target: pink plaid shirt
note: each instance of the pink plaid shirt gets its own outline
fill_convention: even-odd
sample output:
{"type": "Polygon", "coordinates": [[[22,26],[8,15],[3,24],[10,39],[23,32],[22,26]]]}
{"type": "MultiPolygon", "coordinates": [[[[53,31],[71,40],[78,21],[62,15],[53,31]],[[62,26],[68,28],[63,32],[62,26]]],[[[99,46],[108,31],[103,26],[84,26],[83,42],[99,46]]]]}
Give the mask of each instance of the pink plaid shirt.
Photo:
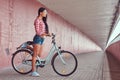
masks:
{"type": "Polygon", "coordinates": [[[37,35],[41,35],[45,33],[45,25],[42,19],[36,18],[34,22],[35,30],[37,35]]]}

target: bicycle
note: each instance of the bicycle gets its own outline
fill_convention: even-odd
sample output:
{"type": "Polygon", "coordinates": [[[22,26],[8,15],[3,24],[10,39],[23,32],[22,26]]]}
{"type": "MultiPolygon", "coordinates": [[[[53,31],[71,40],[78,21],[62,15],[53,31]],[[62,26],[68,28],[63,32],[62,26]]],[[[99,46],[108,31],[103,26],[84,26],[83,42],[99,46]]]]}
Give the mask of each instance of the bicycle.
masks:
{"type": "MultiPolygon", "coordinates": [[[[76,71],[78,64],[78,62],[76,56],[72,53],[68,51],[63,50],[62,51],[60,46],[59,48],[56,44],[55,39],[55,34],[52,33],[52,47],[49,52],[46,58],[42,59],[37,56],[36,64],[36,68],[40,67],[42,68],[46,65],[51,61],[51,64],[53,69],[58,75],[63,76],[68,76],[72,74],[76,71]]],[[[29,46],[33,44],[34,43],[30,41],[26,42],[30,44],[24,45],[26,44],[23,44],[18,47],[16,52],[14,53],[13,54],[12,59],[11,63],[12,61],[12,66],[15,71],[21,74],[27,74],[31,72],[32,70],[32,60],[33,50],[29,48],[26,47],[29,46]]]]}

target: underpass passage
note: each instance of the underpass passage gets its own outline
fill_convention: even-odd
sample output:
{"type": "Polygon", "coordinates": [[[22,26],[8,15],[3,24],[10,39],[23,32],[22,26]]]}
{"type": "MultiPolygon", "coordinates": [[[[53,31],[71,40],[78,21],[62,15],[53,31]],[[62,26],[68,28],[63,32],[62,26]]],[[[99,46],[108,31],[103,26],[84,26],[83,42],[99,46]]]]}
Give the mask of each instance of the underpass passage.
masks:
{"type": "Polygon", "coordinates": [[[0,72],[0,80],[103,80],[103,74],[102,70],[103,71],[104,53],[102,52],[89,52],[91,53],[87,53],[77,54],[76,56],[78,60],[78,67],[76,71],[71,76],[65,77],[60,76],[55,73],[52,68],[50,64],[47,65],[43,68],[39,68],[38,71],[40,73],[40,77],[31,77],[30,74],[24,75],[19,74],[12,69],[14,68],[5,69],[1,71],[0,72]]]}

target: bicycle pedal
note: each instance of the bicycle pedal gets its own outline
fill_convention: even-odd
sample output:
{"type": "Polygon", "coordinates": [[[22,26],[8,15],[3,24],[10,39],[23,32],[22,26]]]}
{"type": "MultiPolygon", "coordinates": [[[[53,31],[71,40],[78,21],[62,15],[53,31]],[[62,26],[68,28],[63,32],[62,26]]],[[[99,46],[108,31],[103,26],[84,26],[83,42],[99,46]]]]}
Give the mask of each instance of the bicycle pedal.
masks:
{"type": "Polygon", "coordinates": [[[39,67],[43,68],[45,65],[39,65],[39,67]]]}
{"type": "Polygon", "coordinates": [[[45,62],[47,61],[41,61],[41,64],[38,66],[42,68],[45,66],[45,62]]]}

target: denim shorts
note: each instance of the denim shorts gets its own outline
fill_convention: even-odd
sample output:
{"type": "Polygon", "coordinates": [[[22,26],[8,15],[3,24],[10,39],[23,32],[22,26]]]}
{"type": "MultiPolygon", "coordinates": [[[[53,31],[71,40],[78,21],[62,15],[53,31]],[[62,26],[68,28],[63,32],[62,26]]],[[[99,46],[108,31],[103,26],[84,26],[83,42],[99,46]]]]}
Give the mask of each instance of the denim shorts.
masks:
{"type": "Polygon", "coordinates": [[[44,38],[37,35],[35,35],[33,39],[33,43],[35,44],[39,44],[42,45],[44,41],[44,38]]]}

